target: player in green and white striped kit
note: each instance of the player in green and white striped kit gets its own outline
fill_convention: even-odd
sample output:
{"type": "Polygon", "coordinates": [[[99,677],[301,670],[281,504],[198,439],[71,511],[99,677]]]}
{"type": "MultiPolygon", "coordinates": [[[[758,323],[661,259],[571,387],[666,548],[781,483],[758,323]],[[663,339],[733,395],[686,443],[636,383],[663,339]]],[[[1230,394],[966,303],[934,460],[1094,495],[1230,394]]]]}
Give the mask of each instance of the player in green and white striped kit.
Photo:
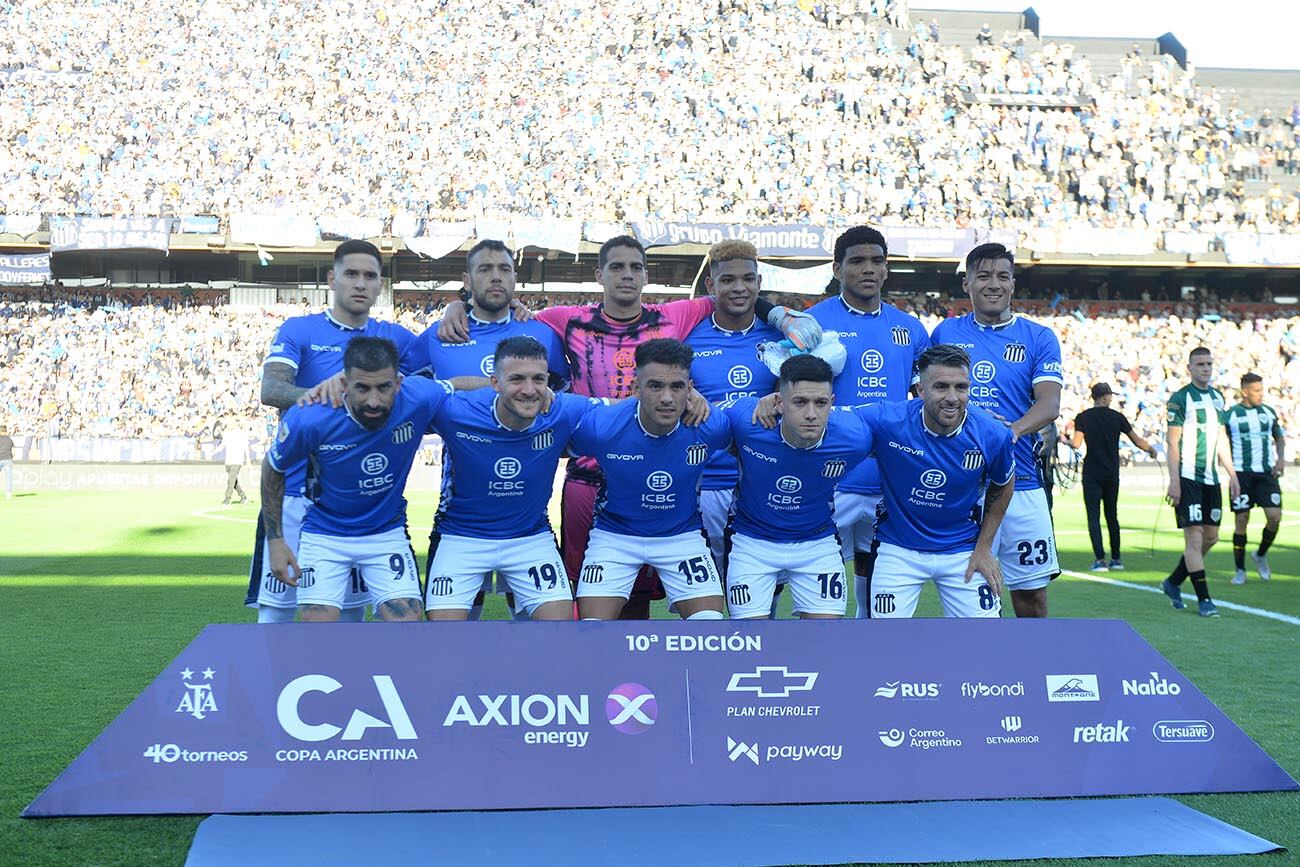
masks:
{"type": "Polygon", "coordinates": [[[1258,506],[1263,509],[1266,522],[1258,550],[1251,555],[1261,580],[1268,581],[1272,574],[1265,555],[1277,535],[1282,513],[1282,500],[1279,479],[1285,468],[1285,434],[1275,411],[1263,403],[1262,377],[1254,373],[1246,373],[1241,380],[1241,402],[1228,411],[1226,424],[1233,464],[1239,476],[1242,493],[1230,502],[1235,518],[1233,549],[1236,571],[1232,584],[1244,584],[1246,580],[1245,557],[1248,521],[1252,507],[1258,506]]]}
{"type": "Polygon", "coordinates": [[[1189,577],[1197,596],[1200,616],[1217,617],[1218,613],[1210,596],[1205,573],[1204,556],[1218,540],[1222,509],[1222,495],[1216,459],[1229,479],[1231,499],[1235,500],[1240,494],[1239,481],[1232,463],[1225,435],[1226,405],[1223,395],[1210,385],[1214,369],[1211,350],[1200,346],[1190,353],[1188,367],[1192,382],[1172,394],[1167,405],[1168,424],[1167,451],[1170,470],[1170,480],[1166,498],[1175,508],[1177,525],[1184,533],[1184,553],[1174,570],[1161,586],[1177,610],[1184,608],[1179,585],[1189,577]]]}

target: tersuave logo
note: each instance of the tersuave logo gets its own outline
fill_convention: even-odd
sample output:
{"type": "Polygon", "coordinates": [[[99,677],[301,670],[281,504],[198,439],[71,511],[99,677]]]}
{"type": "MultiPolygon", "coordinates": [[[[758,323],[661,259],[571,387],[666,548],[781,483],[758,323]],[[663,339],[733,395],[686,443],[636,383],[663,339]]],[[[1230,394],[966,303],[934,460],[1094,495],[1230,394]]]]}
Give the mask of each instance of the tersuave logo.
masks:
{"type": "Polygon", "coordinates": [[[1122,680],[1123,696],[1172,696],[1181,694],[1181,687],[1178,683],[1165,680],[1156,672],[1152,671],[1147,681],[1129,680],[1122,680]]]}
{"type": "Polygon", "coordinates": [[[1158,741],[1169,743],[1194,743],[1207,742],[1213,740],[1215,733],[1214,726],[1207,720],[1159,720],[1153,726],[1153,734],[1158,741]]]}
{"type": "Polygon", "coordinates": [[[391,677],[387,675],[373,675],[372,680],[388,719],[380,719],[359,709],[354,709],[344,728],[329,722],[310,723],[302,719],[299,705],[303,696],[310,692],[332,693],[342,688],[343,684],[328,675],[313,674],[298,677],[285,686],[278,697],[276,709],[279,724],[288,735],[300,741],[317,742],[328,740],[342,734],[342,741],[360,740],[367,730],[374,728],[391,728],[399,740],[415,740],[417,735],[391,677]]]}

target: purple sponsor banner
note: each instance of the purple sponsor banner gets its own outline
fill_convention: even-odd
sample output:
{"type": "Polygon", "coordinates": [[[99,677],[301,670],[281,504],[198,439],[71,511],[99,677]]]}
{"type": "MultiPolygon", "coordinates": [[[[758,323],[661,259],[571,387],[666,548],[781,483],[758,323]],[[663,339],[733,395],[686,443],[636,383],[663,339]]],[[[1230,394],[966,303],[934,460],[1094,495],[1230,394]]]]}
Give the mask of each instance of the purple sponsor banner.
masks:
{"type": "Polygon", "coordinates": [[[371,624],[208,627],[25,812],[27,816],[118,814],[366,811],[923,800],[1280,790],[1297,789],[1296,782],[1125,623],[1114,621],[915,621],[745,623],[371,624]]]}

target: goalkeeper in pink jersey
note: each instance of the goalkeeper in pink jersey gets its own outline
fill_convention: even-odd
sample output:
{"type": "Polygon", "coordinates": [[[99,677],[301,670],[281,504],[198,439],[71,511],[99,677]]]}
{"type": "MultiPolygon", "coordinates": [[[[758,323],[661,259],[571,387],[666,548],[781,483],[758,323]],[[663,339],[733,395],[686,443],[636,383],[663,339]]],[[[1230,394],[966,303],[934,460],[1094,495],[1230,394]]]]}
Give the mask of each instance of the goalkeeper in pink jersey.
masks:
{"type": "MultiPolygon", "coordinates": [[[[603,300],[598,304],[550,307],[536,316],[560,336],[569,362],[571,391],[586,396],[617,399],[631,396],[635,373],[635,348],[656,337],[684,340],[694,327],[714,312],[714,298],[685,299],[661,304],[643,304],[641,299],[647,280],[645,248],[637,239],[627,235],[611,238],[600,247],[595,278],[603,290],[603,300]]],[[[561,550],[570,581],[578,581],[602,479],[598,465],[591,457],[578,457],[568,463],[562,501],[561,550]]],[[[799,348],[811,348],[819,343],[822,329],[809,315],[758,299],[755,313],[781,331],[799,348]]],[[[622,615],[624,619],[647,619],[651,595],[658,589],[657,578],[649,570],[641,575],[622,615]]],[[[444,342],[463,342],[468,339],[466,309],[459,303],[448,306],[437,337],[444,342]]],[[[702,396],[693,391],[686,416],[688,423],[706,417],[708,405],[702,396]]]]}

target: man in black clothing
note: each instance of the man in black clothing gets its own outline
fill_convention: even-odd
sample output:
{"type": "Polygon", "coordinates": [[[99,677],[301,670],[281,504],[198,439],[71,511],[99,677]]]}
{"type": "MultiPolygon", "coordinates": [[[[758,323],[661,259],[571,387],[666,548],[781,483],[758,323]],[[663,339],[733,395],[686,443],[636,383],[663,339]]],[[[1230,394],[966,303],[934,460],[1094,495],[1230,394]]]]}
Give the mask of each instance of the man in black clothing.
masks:
{"type": "Polygon", "coordinates": [[[1097,383],[1090,390],[1095,405],[1075,418],[1072,445],[1076,449],[1086,441],[1087,447],[1082,473],[1082,487],[1090,537],[1096,558],[1091,571],[1123,570],[1120,554],[1120,529],[1117,513],[1117,501],[1120,483],[1118,442],[1120,434],[1124,434],[1139,448],[1154,458],[1156,454],[1155,448],[1133,430],[1128,420],[1120,413],[1110,408],[1113,393],[1108,383],[1097,383]],[[1099,509],[1103,504],[1108,532],[1111,558],[1107,564],[1100,531],[1099,509]]]}

